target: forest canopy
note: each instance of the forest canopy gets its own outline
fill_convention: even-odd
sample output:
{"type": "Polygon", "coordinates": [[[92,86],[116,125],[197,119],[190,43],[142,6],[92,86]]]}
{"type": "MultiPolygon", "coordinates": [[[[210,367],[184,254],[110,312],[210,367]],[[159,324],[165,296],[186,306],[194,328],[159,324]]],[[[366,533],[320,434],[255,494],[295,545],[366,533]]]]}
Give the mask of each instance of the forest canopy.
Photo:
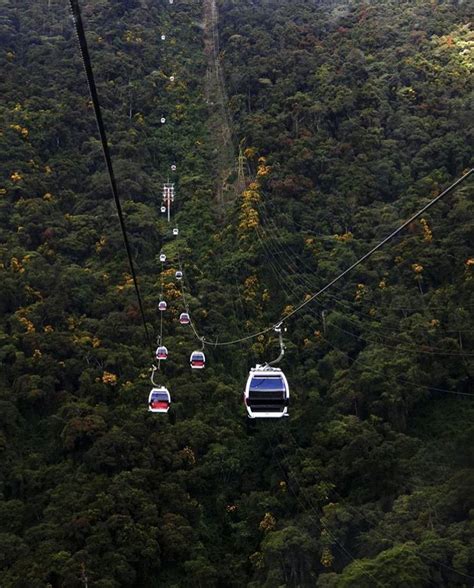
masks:
{"type": "Polygon", "coordinates": [[[293,311],[472,166],[472,81],[474,42],[468,3],[456,0],[202,0],[81,0],[80,6],[148,328],[154,339],[160,334],[159,296],[167,298],[162,335],[170,354],[157,376],[170,390],[173,405],[167,415],[149,413],[150,367],[155,359],[146,339],[112,195],[69,5],[58,0],[0,0],[0,148],[1,170],[0,193],[0,586],[21,588],[60,587],[369,587],[471,586],[474,576],[474,478],[473,293],[474,277],[472,177],[344,279],[286,322],[284,369],[291,391],[288,419],[249,420],[241,399],[249,368],[278,356],[278,337],[271,331],[253,337],[293,311]],[[191,327],[178,324],[185,305],[205,342],[206,369],[190,370],[189,353],[202,347],[191,327]],[[180,231],[174,238],[161,208],[163,183],[174,181],[173,223],[180,231]],[[182,269],[185,301],[174,275],[182,269]]]}

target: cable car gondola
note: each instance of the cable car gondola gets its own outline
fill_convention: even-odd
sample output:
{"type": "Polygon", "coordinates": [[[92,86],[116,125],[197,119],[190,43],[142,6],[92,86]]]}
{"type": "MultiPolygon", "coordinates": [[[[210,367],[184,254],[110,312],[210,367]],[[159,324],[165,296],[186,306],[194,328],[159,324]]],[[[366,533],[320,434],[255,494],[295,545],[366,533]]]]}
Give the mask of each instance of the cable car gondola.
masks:
{"type": "Polygon", "coordinates": [[[158,346],[155,352],[156,359],[161,360],[166,360],[168,356],[168,351],[166,347],[164,346],[158,346]]]}
{"type": "Polygon", "coordinates": [[[164,263],[166,260],[166,255],[163,253],[159,255],[160,262],[164,263]]]}
{"type": "Polygon", "coordinates": [[[166,301],[160,301],[158,307],[159,311],[164,312],[162,311],[166,311],[167,307],[167,305],[166,301]]]}
{"type": "Polygon", "coordinates": [[[160,120],[161,124],[164,124],[166,122],[166,118],[165,117],[161,117],[160,120]]]}
{"type": "Polygon", "coordinates": [[[167,210],[165,206],[161,206],[160,211],[161,209],[161,213],[166,213],[167,210]]]}
{"type": "Polygon", "coordinates": [[[173,232],[172,230],[173,236],[178,236],[179,234],[179,229],[177,228],[173,228],[173,232]]]}
{"type": "Polygon", "coordinates": [[[284,416],[288,416],[289,395],[289,387],[286,377],[280,368],[272,367],[268,365],[258,365],[250,370],[244,394],[244,400],[249,418],[280,418],[284,416]]]}
{"type": "Polygon", "coordinates": [[[179,320],[180,324],[184,325],[188,325],[190,322],[190,317],[188,313],[184,312],[180,314],[179,320]]]}
{"type": "Polygon", "coordinates": [[[175,273],[175,278],[178,280],[182,280],[183,276],[183,272],[179,270],[178,269],[175,273]]]}
{"type": "Polygon", "coordinates": [[[176,171],[177,169],[177,168],[176,164],[173,164],[169,167],[171,167],[171,171],[176,171]]]}
{"type": "Polygon", "coordinates": [[[148,411],[156,413],[167,413],[169,410],[171,402],[170,394],[167,388],[162,386],[163,387],[154,387],[151,391],[149,395],[149,406],[148,411]]]}
{"type": "Polygon", "coordinates": [[[205,363],[206,361],[204,352],[200,351],[193,351],[190,357],[190,365],[192,369],[202,369],[205,367],[205,363]]]}
{"type": "Polygon", "coordinates": [[[164,41],[166,40],[166,35],[164,34],[161,35],[161,40],[164,41]]]}

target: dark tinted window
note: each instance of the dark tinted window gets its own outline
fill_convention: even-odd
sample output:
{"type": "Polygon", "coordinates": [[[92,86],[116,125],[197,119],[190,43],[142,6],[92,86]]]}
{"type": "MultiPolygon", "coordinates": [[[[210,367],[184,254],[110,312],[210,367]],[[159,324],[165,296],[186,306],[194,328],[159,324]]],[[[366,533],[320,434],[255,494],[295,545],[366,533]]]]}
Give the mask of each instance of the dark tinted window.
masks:
{"type": "Polygon", "coordinates": [[[262,392],[279,391],[283,392],[286,390],[284,382],[282,378],[278,376],[276,377],[257,377],[252,378],[250,386],[250,392],[262,392]]]}
{"type": "Polygon", "coordinates": [[[158,393],[153,393],[152,396],[152,400],[157,401],[168,401],[168,396],[166,393],[160,392],[158,393]]]}

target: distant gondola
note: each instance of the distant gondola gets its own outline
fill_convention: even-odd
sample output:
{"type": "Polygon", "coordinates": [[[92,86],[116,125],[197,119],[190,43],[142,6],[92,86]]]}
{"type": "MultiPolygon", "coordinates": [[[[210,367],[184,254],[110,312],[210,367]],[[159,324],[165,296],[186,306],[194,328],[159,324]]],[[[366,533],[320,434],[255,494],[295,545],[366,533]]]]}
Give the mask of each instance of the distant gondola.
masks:
{"type": "Polygon", "coordinates": [[[161,360],[166,360],[168,356],[168,351],[166,347],[164,346],[160,346],[156,349],[155,353],[156,359],[161,360]]]}
{"type": "Polygon", "coordinates": [[[166,311],[167,307],[167,305],[166,301],[160,301],[158,307],[159,311],[164,312],[162,311],[166,311]]]}
{"type": "Polygon", "coordinates": [[[196,369],[202,369],[205,367],[205,363],[206,361],[204,352],[200,351],[193,351],[190,357],[190,364],[191,368],[196,369]]]}
{"type": "Polygon", "coordinates": [[[175,278],[178,280],[182,280],[183,276],[183,272],[179,270],[178,269],[175,273],[175,278]]]}
{"type": "Polygon", "coordinates": [[[159,258],[162,263],[166,261],[166,256],[163,252],[162,254],[160,254],[159,258]]]}
{"type": "Polygon", "coordinates": [[[179,320],[180,324],[184,325],[188,325],[190,322],[190,317],[188,313],[184,312],[180,314],[179,320]]]}
{"type": "Polygon", "coordinates": [[[171,401],[170,393],[166,387],[157,387],[152,389],[149,395],[149,411],[156,413],[167,413],[170,407],[171,401]]]}

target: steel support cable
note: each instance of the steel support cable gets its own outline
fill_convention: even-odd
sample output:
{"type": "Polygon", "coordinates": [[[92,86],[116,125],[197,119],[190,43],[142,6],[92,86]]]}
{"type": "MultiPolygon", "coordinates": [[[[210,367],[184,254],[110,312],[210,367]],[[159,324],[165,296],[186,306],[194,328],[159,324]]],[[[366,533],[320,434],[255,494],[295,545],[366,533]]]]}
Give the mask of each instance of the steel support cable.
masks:
{"type": "Polygon", "coordinates": [[[474,168],[471,168],[436,197],[431,200],[401,225],[360,258],[323,287],[300,304],[289,313],[283,316],[274,324],[255,333],[233,340],[221,342],[217,341],[211,342],[206,342],[207,345],[214,346],[226,346],[231,345],[255,338],[274,330],[275,326],[285,322],[318,297],[365,261],[401,232],[415,220],[445,196],[451,192],[470,176],[474,172],[474,168]]]}
{"type": "MultiPolygon", "coordinates": [[[[461,396],[474,397],[474,394],[450,390],[439,388],[425,384],[420,384],[412,381],[396,378],[395,381],[404,386],[408,385],[414,388],[461,396]]],[[[376,370],[368,366],[367,362],[363,361],[360,356],[359,356],[350,363],[349,369],[352,369],[355,364],[360,364],[366,370],[377,375],[383,374],[380,370],[376,370]]],[[[290,297],[287,288],[288,282],[285,278],[282,273],[274,269],[277,279],[280,283],[280,286],[289,300],[290,297]]],[[[364,340],[367,344],[379,344],[379,341],[371,341],[355,335],[333,324],[333,327],[342,332],[344,332],[358,339],[364,340]]],[[[320,337],[335,350],[341,352],[348,357],[348,353],[336,346],[324,336],[320,337]]],[[[393,349],[404,349],[391,346],[386,344],[380,343],[384,348],[393,349]]],[[[261,238],[257,233],[259,239],[265,249],[268,250],[261,238]]]]}
{"type": "MultiPolygon", "coordinates": [[[[421,384],[417,383],[397,377],[392,379],[404,387],[409,386],[413,388],[424,389],[431,391],[455,395],[459,396],[474,397],[474,393],[463,392],[436,387],[428,384],[421,384]]],[[[359,353],[357,358],[351,361],[349,367],[351,371],[356,364],[364,370],[376,375],[381,375],[386,379],[386,375],[382,370],[373,368],[364,357],[360,357],[361,353],[359,353]]],[[[329,345],[335,350],[341,352],[349,359],[349,355],[348,352],[341,349],[332,343],[328,338],[321,335],[321,339],[329,345]]]]}
{"type": "MultiPolygon", "coordinates": [[[[265,237],[265,242],[273,243],[273,248],[264,245],[259,235],[259,238],[269,255],[275,260],[275,264],[283,271],[286,276],[285,280],[292,280],[295,284],[304,287],[314,287],[311,281],[302,274],[294,264],[294,256],[290,255],[284,245],[280,244],[275,237],[269,236],[269,232],[267,232],[262,225],[261,229],[256,228],[255,231],[261,231],[265,237]],[[294,272],[292,274],[284,268],[282,264],[277,261],[281,254],[288,259],[288,268],[294,272]]],[[[327,294],[336,303],[348,308],[348,310],[338,310],[336,307],[336,312],[341,312],[349,322],[355,322],[355,320],[344,315],[344,312],[350,312],[359,316],[363,319],[367,319],[366,315],[356,311],[346,302],[333,295],[327,294]]],[[[412,348],[411,349],[425,354],[440,355],[459,356],[466,357],[474,355],[470,353],[456,352],[447,352],[439,348],[433,347],[431,351],[425,351],[412,348]]],[[[393,330],[381,329],[377,331],[383,339],[390,339],[393,334],[393,330]],[[389,334],[385,338],[383,333],[389,334]]],[[[430,307],[423,309],[411,309],[420,312],[428,310],[433,311],[434,309],[430,307]]],[[[316,300],[316,303],[326,310],[328,306],[316,300]]],[[[459,329],[456,329],[451,332],[460,333],[459,329]]],[[[371,342],[373,342],[373,340],[356,337],[371,342]]],[[[273,221],[271,221],[276,231],[278,230],[273,221]]],[[[310,269],[307,265],[303,263],[303,267],[310,269]]],[[[352,336],[356,336],[349,332],[345,331],[352,336]]],[[[384,344],[388,347],[394,347],[387,344],[384,344]]],[[[343,332],[345,330],[340,328],[343,332]]]]}
{"type": "MultiPolygon", "coordinates": [[[[416,388],[462,396],[474,397],[474,394],[470,394],[465,392],[461,392],[439,388],[433,386],[421,384],[412,381],[396,378],[395,381],[405,386],[406,385],[416,388]]],[[[378,375],[382,373],[380,370],[376,370],[368,366],[368,364],[359,357],[350,363],[349,370],[356,364],[360,363],[366,370],[378,375]]],[[[288,284],[288,280],[286,280],[281,272],[278,272],[277,278],[288,299],[290,297],[286,288],[288,284]],[[281,275],[281,280],[279,279],[281,275]]],[[[358,339],[364,340],[367,344],[379,344],[379,342],[365,339],[355,335],[335,325],[332,326],[340,331],[348,334],[358,339]]],[[[331,341],[322,335],[321,338],[335,350],[342,352],[344,355],[348,356],[347,352],[334,345],[331,341]]],[[[380,345],[389,349],[403,349],[405,348],[396,347],[380,343],[380,345]]],[[[264,243],[259,235],[257,235],[264,247],[265,247],[264,243]]]]}
{"type": "MultiPolygon", "coordinates": [[[[313,233],[310,228],[299,223],[294,218],[294,216],[288,217],[280,210],[276,210],[280,217],[287,221],[290,217],[292,227],[298,228],[300,233],[303,233],[307,237],[312,237],[322,242],[327,242],[334,243],[334,235],[324,235],[320,233],[313,233]]],[[[262,200],[257,205],[259,213],[262,207],[268,215],[273,216],[274,212],[273,210],[274,206],[272,202],[266,202],[262,200]]],[[[286,226],[282,226],[282,229],[291,230],[286,226]]],[[[394,207],[394,211],[399,212],[399,209],[394,207]]],[[[374,235],[373,241],[377,241],[377,239],[374,235]]],[[[384,205],[380,211],[383,212],[384,205]]],[[[402,205],[397,202],[396,204],[402,205]]]]}
{"type": "MultiPolygon", "coordinates": [[[[298,271],[294,265],[292,259],[285,250],[275,239],[271,237],[262,229],[266,236],[264,240],[261,237],[259,229],[255,228],[257,235],[263,247],[266,251],[275,261],[275,265],[270,262],[273,269],[279,273],[285,282],[293,280],[296,286],[301,286],[304,288],[308,286],[313,287],[310,281],[304,278],[298,271]],[[279,263],[277,258],[280,254],[288,257],[288,267],[295,272],[291,274],[279,263]],[[274,249],[264,243],[273,243],[274,249]],[[280,269],[275,270],[275,266],[280,269]]],[[[420,349],[416,347],[405,347],[403,343],[390,344],[383,342],[391,339],[395,333],[384,329],[378,329],[376,333],[380,335],[381,341],[371,339],[357,335],[339,326],[334,325],[332,326],[338,330],[345,333],[354,338],[370,343],[378,343],[383,346],[389,348],[410,351],[427,355],[431,355],[463,357],[473,357],[474,353],[458,351],[446,351],[438,347],[427,344],[425,345],[431,349],[427,350],[420,349]]],[[[345,315],[349,310],[340,310],[336,309],[335,312],[341,313],[349,323],[354,323],[357,321],[345,315]]],[[[318,304],[326,311],[328,306],[316,300],[316,304],[318,304]]],[[[367,316],[361,315],[362,320],[367,316]]],[[[396,334],[401,336],[401,333],[396,334]]]]}
{"type": "MultiPolygon", "coordinates": [[[[275,244],[275,249],[279,254],[282,253],[288,260],[288,268],[292,269],[294,274],[301,275],[300,283],[314,287],[309,278],[303,277],[306,275],[301,272],[295,264],[293,252],[289,250],[274,237],[270,239],[267,237],[267,240],[272,240],[275,244]]],[[[389,310],[420,312],[428,311],[433,312],[439,310],[446,310],[446,306],[440,307],[429,306],[424,308],[404,307],[400,307],[388,306],[389,310]]],[[[337,304],[350,308],[350,312],[357,315],[361,315],[364,319],[366,317],[359,312],[355,311],[345,299],[331,294],[325,294],[337,304]]],[[[260,230],[267,236],[269,231],[264,228],[273,224],[273,229],[278,233],[278,228],[272,219],[269,220],[267,216],[262,214],[266,224],[261,226],[260,230]]],[[[314,272],[314,268],[309,267],[306,263],[300,260],[302,267],[311,273],[314,272]]],[[[465,332],[471,332],[471,330],[460,331],[458,328],[451,331],[445,331],[454,333],[465,332]]],[[[474,306],[468,305],[463,305],[463,309],[472,309],[474,306]]],[[[291,278],[293,276],[286,271],[291,278]]]]}
{"type": "Polygon", "coordinates": [[[89,89],[94,109],[96,121],[99,133],[111,187],[129,263],[131,273],[147,342],[153,353],[153,347],[146,322],[143,304],[138,284],[137,277],[133,260],[121,204],[118,194],[117,186],[111,158],[104,124],[90,57],[78,0],[70,0],[70,6],[81,53],[83,63],[86,74],[89,89]]]}
{"type": "Polygon", "coordinates": [[[297,487],[299,492],[298,494],[293,490],[291,481],[289,476],[286,472],[276,454],[273,445],[267,440],[272,453],[273,459],[278,465],[286,481],[287,487],[288,487],[298,503],[303,507],[303,513],[308,507],[315,514],[318,525],[322,527],[332,541],[353,563],[356,566],[378,586],[383,586],[369,571],[364,569],[362,564],[359,559],[356,558],[331,532],[327,526],[322,522],[322,508],[319,514],[316,508],[305,494],[299,482],[294,477],[294,482],[297,487]],[[305,501],[304,503],[301,499],[302,495],[305,501]]]}
{"type": "MultiPolygon", "coordinates": [[[[407,546],[403,545],[404,549],[418,555],[424,559],[455,573],[460,576],[473,580],[474,576],[463,573],[450,566],[423,553],[407,546]]],[[[371,525],[375,525],[374,521],[372,521],[360,510],[351,504],[348,504],[340,494],[333,488],[330,492],[336,495],[340,503],[341,502],[359,516],[367,521],[371,525]]],[[[374,527],[370,530],[381,539],[389,539],[395,545],[399,540],[392,535],[386,533],[377,532],[374,527]]],[[[296,448],[301,449],[293,433],[289,429],[288,433],[296,448]]],[[[311,504],[309,499],[307,503],[311,504]]]]}

